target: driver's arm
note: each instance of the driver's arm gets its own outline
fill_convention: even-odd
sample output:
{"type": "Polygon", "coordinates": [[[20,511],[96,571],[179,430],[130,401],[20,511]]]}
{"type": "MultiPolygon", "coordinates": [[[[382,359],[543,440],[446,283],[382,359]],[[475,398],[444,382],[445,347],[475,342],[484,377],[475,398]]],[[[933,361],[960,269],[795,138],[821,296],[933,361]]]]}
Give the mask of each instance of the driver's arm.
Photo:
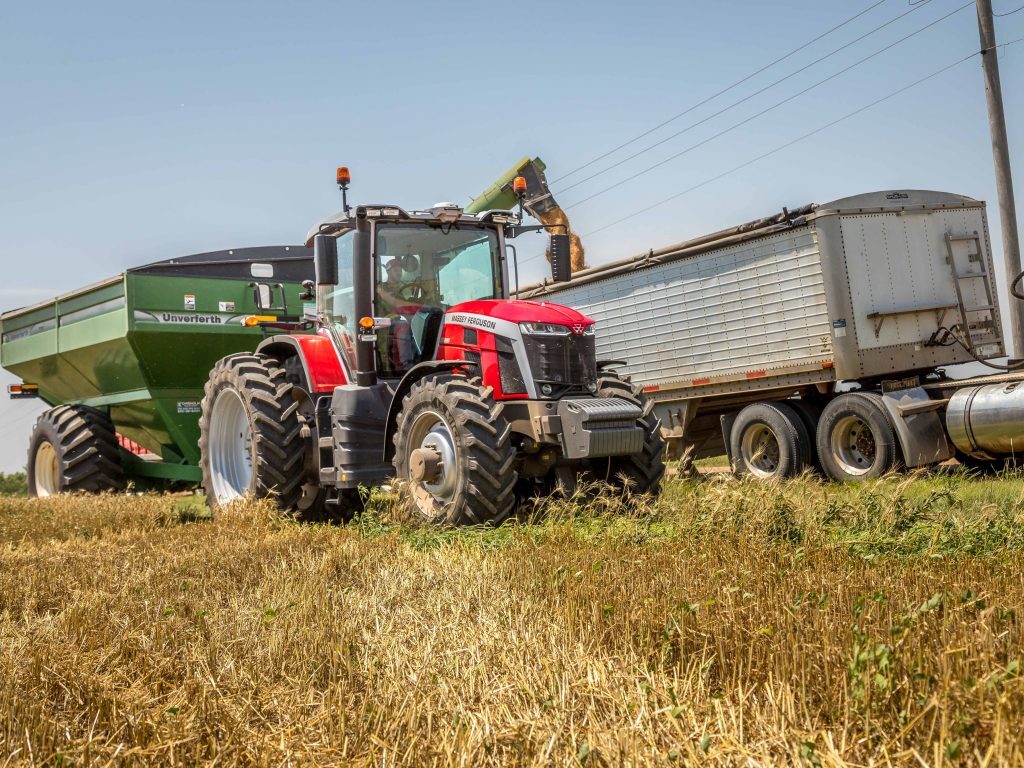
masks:
{"type": "Polygon", "coordinates": [[[379,298],[387,311],[388,314],[394,313],[397,307],[404,303],[397,294],[400,289],[395,287],[393,292],[388,289],[394,287],[386,282],[378,284],[378,290],[379,298]]]}

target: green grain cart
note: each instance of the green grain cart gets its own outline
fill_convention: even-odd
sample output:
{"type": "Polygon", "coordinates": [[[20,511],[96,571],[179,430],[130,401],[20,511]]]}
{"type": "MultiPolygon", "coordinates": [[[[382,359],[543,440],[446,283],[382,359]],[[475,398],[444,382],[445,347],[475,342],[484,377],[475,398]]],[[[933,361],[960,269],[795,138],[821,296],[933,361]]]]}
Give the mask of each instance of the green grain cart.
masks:
{"type": "Polygon", "coordinates": [[[200,482],[198,421],[203,388],[212,365],[227,354],[254,349],[264,335],[267,322],[301,322],[306,306],[303,282],[314,278],[311,250],[301,246],[271,246],[204,253],[138,267],[110,279],[32,306],[7,312],[0,316],[0,365],[24,381],[10,389],[13,397],[38,397],[52,407],[39,418],[30,441],[27,470],[30,493],[38,497],[66,491],[121,490],[130,481],[140,488],[200,482]]]}

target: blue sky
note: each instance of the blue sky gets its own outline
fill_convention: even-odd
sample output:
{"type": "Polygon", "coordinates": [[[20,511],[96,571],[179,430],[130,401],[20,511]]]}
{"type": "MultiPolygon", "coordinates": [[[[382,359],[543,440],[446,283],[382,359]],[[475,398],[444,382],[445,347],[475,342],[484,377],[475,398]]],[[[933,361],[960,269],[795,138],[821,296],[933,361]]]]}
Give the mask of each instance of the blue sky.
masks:
{"type": "MultiPolygon", "coordinates": [[[[454,2],[416,3],[394,0],[389,3],[22,3],[5,5],[0,26],[0,147],[0,254],[3,260],[0,309],[12,308],[116,274],[131,265],[216,248],[298,242],[314,220],[340,207],[332,173],[338,163],[353,169],[353,200],[391,201],[412,208],[443,200],[467,201],[523,154],[543,156],[552,180],[694,104],[867,7],[875,0],[812,2],[522,2],[509,6],[454,2]]],[[[801,204],[894,186],[943,189],[990,201],[990,224],[999,250],[992,165],[979,60],[975,58],[917,88],[699,190],[585,239],[590,263],[600,263],[801,204]]],[[[979,37],[971,6],[835,79],[631,182],[569,211],[576,230],[584,234],[719,174],[977,50],[979,37]]],[[[879,32],[635,160],[560,195],[583,172],[553,187],[566,205],[723,130],[964,5],[963,0],[930,0],[879,32]]],[[[910,9],[907,0],[887,0],[844,28],[632,146],[634,152],[748,95],[910,9]]],[[[1000,58],[1018,195],[1024,198],[1024,43],[1003,49],[1000,58]]],[[[0,402],[0,471],[21,468],[34,410],[24,402],[0,402]]],[[[1024,11],[996,20],[1000,41],[1024,37],[1024,11]]],[[[523,264],[524,279],[540,276],[543,259],[523,264]]],[[[519,247],[524,260],[540,250],[540,237],[519,247]]],[[[997,12],[1013,11],[1023,0],[994,0],[997,12]]]]}

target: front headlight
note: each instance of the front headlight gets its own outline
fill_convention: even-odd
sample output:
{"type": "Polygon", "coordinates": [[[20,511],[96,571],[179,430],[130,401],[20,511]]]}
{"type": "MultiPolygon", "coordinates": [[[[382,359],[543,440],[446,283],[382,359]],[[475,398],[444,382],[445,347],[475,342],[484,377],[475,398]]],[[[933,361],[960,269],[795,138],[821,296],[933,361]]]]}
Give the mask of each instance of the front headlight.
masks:
{"type": "Polygon", "coordinates": [[[523,333],[533,335],[550,335],[565,336],[570,334],[570,330],[568,326],[550,323],[520,322],[519,327],[523,333]]]}

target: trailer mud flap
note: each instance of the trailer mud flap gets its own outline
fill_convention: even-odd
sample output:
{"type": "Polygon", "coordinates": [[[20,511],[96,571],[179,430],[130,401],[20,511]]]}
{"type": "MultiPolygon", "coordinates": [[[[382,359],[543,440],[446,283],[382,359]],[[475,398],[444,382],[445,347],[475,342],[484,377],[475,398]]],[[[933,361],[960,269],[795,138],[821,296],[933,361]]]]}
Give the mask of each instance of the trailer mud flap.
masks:
{"type": "Polygon", "coordinates": [[[941,414],[943,403],[930,399],[923,388],[915,387],[879,395],[865,394],[879,398],[890,421],[897,434],[903,454],[905,465],[909,468],[929,465],[953,458],[954,451],[948,439],[941,414]]]}

